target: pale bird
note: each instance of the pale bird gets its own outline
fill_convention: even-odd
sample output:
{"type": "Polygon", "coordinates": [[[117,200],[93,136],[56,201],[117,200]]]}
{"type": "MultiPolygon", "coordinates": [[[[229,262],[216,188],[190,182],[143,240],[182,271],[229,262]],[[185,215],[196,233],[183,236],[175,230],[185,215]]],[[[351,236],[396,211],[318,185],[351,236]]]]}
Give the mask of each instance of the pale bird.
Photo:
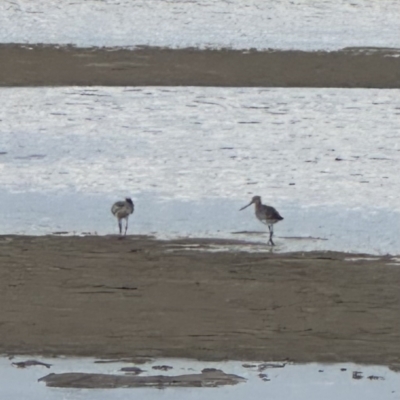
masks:
{"type": "Polygon", "coordinates": [[[118,201],[114,203],[111,209],[112,214],[118,219],[118,223],[120,235],[122,235],[122,221],[124,218],[126,222],[124,235],[125,237],[127,232],[128,226],[128,220],[130,215],[133,214],[134,210],[134,205],[131,199],[132,198],[126,198],[125,201],[118,201]]]}
{"type": "Polygon", "coordinates": [[[273,246],[275,245],[273,241],[273,225],[280,221],[284,219],[274,207],[262,204],[260,196],[254,196],[249,204],[243,207],[238,211],[240,211],[248,207],[252,204],[255,204],[255,214],[258,220],[267,225],[269,230],[270,235],[268,243],[269,243],[273,246]]]}

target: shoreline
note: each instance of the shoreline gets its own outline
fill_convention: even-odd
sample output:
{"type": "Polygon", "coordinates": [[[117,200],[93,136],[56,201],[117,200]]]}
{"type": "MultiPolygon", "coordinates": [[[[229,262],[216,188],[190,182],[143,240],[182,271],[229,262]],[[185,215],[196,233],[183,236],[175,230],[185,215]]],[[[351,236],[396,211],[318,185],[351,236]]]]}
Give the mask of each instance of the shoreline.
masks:
{"type": "Polygon", "coordinates": [[[207,361],[238,360],[244,361],[341,362],[395,366],[400,365],[400,353],[398,317],[400,309],[400,268],[387,257],[352,256],[346,253],[321,252],[285,254],[205,251],[212,241],[189,239],[162,241],[130,235],[123,241],[114,236],[96,237],[1,236],[0,247],[0,315],[1,353],[10,355],[77,356],[92,356],[100,358],[190,358],[207,361]],[[181,247],[196,244],[200,245],[200,250],[189,250],[181,247]]]}
{"type": "Polygon", "coordinates": [[[0,44],[0,57],[3,61],[0,73],[0,87],[79,86],[205,86],[228,87],[300,87],[319,88],[323,87],[338,88],[400,88],[400,64],[399,49],[351,48],[335,51],[318,51],[314,52],[273,50],[266,51],[221,49],[222,50],[176,49],[149,47],[141,47],[132,49],[118,48],[78,48],[71,46],[15,44],[0,44]]]}

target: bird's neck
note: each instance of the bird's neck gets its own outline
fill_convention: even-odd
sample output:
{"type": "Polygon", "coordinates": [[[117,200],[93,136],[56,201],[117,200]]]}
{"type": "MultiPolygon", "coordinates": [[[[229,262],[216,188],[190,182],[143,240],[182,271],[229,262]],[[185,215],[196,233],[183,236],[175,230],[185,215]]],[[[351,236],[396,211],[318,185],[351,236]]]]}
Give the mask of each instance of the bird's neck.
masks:
{"type": "Polygon", "coordinates": [[[255,204],[255,208],[256,210],[260,210],[262,207],[262,203],[260,202],[256,202],[255,204]]]}

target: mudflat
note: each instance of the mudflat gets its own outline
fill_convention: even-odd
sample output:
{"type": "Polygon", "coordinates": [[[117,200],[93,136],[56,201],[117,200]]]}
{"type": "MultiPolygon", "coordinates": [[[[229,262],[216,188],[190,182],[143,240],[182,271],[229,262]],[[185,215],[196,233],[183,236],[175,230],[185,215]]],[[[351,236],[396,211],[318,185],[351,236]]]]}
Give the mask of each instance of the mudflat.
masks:
{"type": "Polygon", "coordinates": [[[231,87],[328,87],[351,88],[400,88],[400,61],[398,49],[352,48],[331,52],[278,51],[274,50],[268,51],[220,49],[222,50],[176,49],[145,47],[132,49],[114,48],[78,48],[67,46],[0,44],[0,86],[90,86],[94,85],[111,86],[208,86],[231,87]]]}
{"type": "Polygon", "coordinates": [[[123,241],[114,236],[58,237],[1,236],[0,244],[0,352],[8,354],[75,355],[107,358],[184,357],[206,360],[232,359],[262,361],[276,360],[338,362],[347,361],[400,366],[400,268],[392,258],[324,252],[278,254],[274,252],[254,253],[234,250],[233,242],[220,240],[190,239],[161,241],[146,237],[129,236],[123,241]]]}

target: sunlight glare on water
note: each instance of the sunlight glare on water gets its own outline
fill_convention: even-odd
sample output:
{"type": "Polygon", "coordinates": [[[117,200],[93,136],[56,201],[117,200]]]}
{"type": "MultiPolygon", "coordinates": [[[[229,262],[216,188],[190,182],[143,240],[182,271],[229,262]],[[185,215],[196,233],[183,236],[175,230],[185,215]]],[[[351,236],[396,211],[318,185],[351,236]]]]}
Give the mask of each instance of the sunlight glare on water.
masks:
{"type": "Polygon", "coordinates": [[[1,215],[1,233],[46,234],[54,231],[112,233],[116,231],[116,224],[109,210],[111,203],[130,194],[137,205],[130,233],[154,233],[161,237],[191,236],[226,237],[237,231],[265,231],[255,218],[251,209],[237,212],[255,194],[261,195],[265,203],[275,206],[286,219],[275,226],[276,237],[290,237],[281,241],[281,250],[316,249],[359,251],[376,254],[400,254],[400,244],[396,234],[399,226],[398,179],[400,143],[400,98],[398,90],[328,89],[190,88],[67,88],[3,89],[0,101],[0,197],[7,208],[19,211],[1,215]],[[328,240],[297,241],[292,238],[309,236],[328,240]]]}
{"type": "Polygon", "coordinates": [[[400,3],[396,0],[331,0],[319,1],[297,0],[238,0],[222,1],[218,0],[170,1],[121,1],[117,0],[91,1],[77,0],[73,2],[50,0],[21,0],[0,2],[0,43],[41,43],[72,44],[80,47],[101,46],[154,46],[179,48],[190,47],[204,48],[269,49],[333,50],[349,47],[382,47],[400,48],[400,33],[398,19],[400,12],[400,3]]]}

